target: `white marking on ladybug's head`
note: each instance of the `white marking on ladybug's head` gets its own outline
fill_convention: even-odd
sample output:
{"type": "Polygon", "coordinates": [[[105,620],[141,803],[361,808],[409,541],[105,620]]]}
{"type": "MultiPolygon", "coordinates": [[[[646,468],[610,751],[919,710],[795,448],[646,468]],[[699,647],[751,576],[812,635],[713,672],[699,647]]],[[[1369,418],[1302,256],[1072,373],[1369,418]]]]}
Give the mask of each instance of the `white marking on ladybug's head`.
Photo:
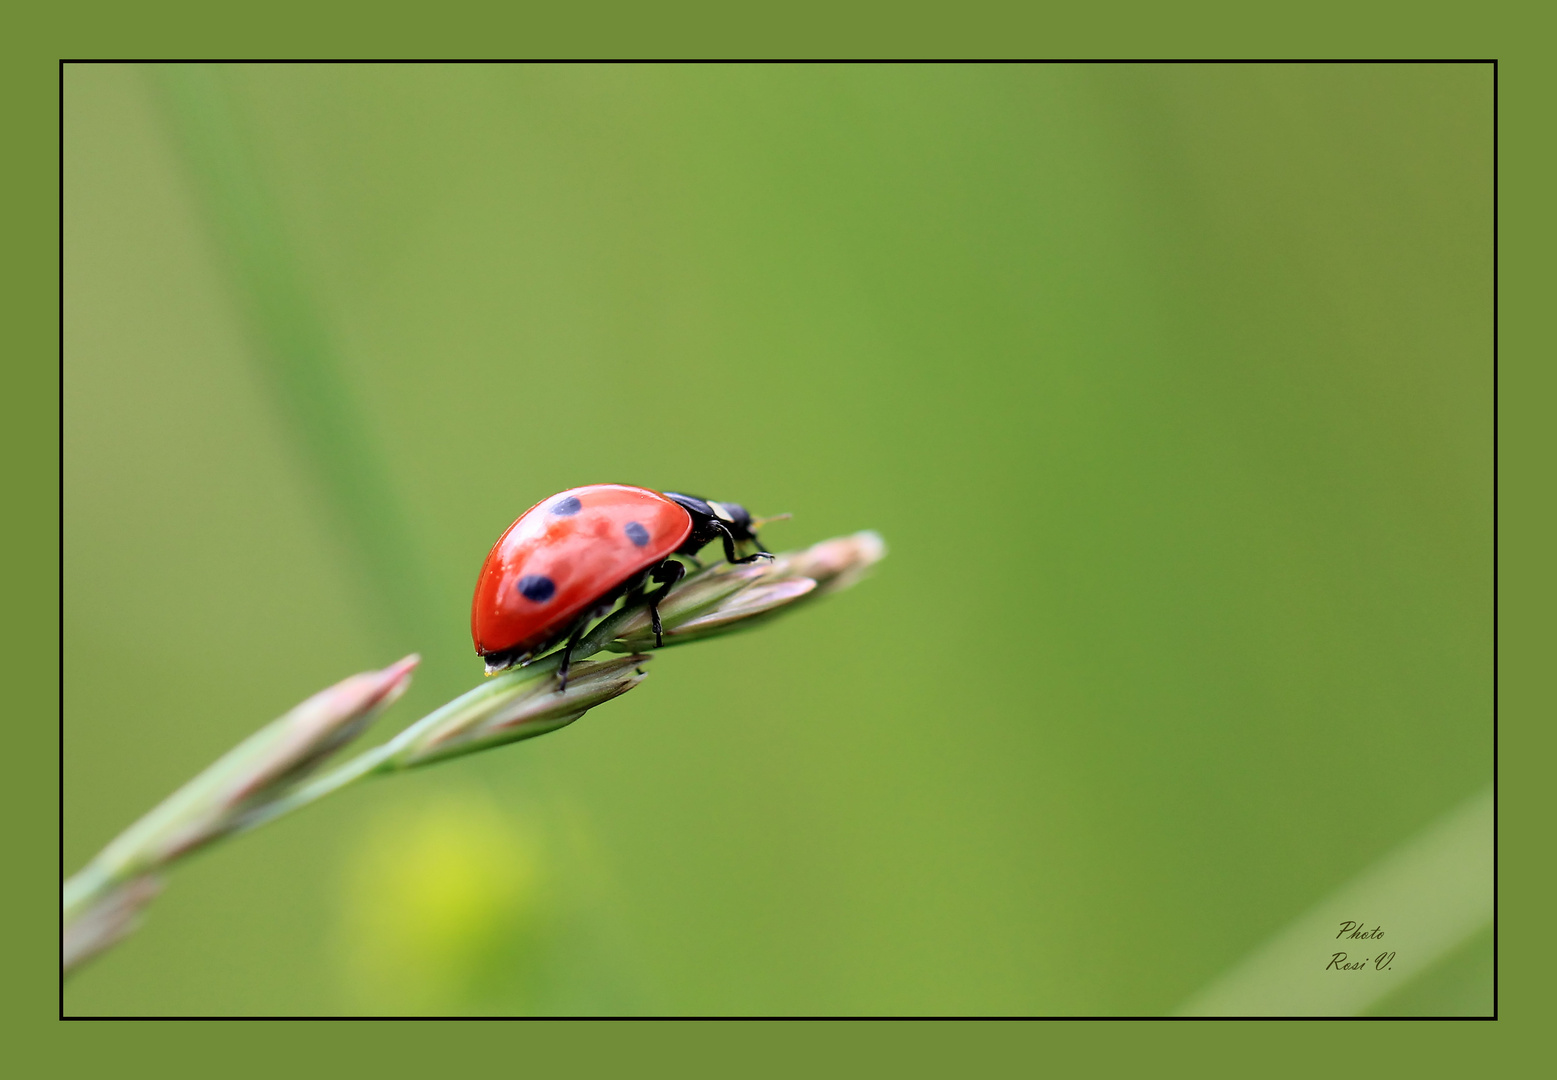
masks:
{"type": "Polygon", "coordinates": [[[733,524],[736,520],[736,516],[732,511],[728,504],[710,501],[709,505],[713,510],[715,515],[724,522],[733,524]]]}

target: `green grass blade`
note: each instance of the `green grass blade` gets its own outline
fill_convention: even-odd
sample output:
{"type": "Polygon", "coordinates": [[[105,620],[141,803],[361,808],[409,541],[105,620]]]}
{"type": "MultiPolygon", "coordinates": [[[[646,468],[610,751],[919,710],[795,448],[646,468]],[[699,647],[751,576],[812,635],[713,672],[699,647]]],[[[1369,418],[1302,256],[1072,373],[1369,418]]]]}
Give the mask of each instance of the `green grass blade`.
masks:
{"type": "Polygon", "coordinates": [[[266,185],[262,158],[255,150],[228,72],[215,64],[167,64],[153,69],[179,145],[231,276],[252,336],[252,354],[301,455],[350,541],[351,555],[361,560],[357,584],[370,596],[368,602],[399,637],[413,638],[432,621],[425,576],[409,524],[347,378],[325,314],[306,283],[289,244],[284,221],[266,185]]]}

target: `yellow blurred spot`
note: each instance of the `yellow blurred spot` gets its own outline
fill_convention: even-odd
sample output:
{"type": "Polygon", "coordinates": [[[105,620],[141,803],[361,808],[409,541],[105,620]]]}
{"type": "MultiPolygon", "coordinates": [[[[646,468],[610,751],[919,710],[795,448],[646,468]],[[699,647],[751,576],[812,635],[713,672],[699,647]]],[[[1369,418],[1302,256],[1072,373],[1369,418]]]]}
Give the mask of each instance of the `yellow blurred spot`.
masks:
{"type": "Polygon", "coordinates": [[[342,941],[348,994],[357,1008],[383,1012],[523,1011],[534,977],[537,930],[540,919],[540,858],[537,844],[489,799],[468,794],[446,797],[412,812],[398,811],[375,822],[347,865],[342,941]]]}

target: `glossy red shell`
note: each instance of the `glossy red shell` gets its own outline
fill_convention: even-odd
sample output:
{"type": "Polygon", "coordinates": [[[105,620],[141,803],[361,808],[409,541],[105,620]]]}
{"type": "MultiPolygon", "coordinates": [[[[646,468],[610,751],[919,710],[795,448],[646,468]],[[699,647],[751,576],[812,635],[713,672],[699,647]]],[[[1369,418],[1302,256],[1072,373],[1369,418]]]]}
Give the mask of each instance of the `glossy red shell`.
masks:
{"type": "Polygon", "coordinates": [[[472,605],[472,636],[478,655],[545,645],[581,614],[630,577],[661,562],[687,539],[693,524],[687,511],[658,492],[625,485],[603,484],[569,489],[540,502],[516,520],[494,545],[481,568],[472,605]]]}

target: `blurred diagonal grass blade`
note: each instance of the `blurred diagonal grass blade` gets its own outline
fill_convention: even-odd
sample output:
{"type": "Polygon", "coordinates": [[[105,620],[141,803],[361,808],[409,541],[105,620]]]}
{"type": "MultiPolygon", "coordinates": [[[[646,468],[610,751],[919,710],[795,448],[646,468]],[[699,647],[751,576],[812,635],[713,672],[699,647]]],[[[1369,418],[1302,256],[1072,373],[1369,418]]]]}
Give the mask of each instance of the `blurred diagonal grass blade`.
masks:
{"type": "Polygon", "coordinates": [[[1424,972],[1488,925],[1493,917],[1494,801],[1489,788],[1403,844],[1310,910],[1178,1009],[1182,1016],[1349,1016],[1358,1015],[1424,972]],[[1383,939],[1337,939],[1338,930],[1347,921],[1364,923],[1366,929],[1383,927],[1383,939]],[[1329,966],[1333,955],[1344,950],[1350,961],[1369,960],[1364,969],[1342,970],[1329,966]],[[1396,953],[1387,970],[1377,970],[1371,960],[1382,951],[1396,953]]]}
{"type": "Polygon", "coordinates": [[[304,280],[290,248],[282,218],[266,186],[262,162],[253,145],[227,71],[216,64],[164,64],[153,68],[177,141],[230,273],[253,338],[253,356],[302,458],[351,543],[350,555],[362,560],[357,583],[397,637],[410,637],[430,622],[429,592],[413,535],[345,375],[324,314],[304,280]]]}

